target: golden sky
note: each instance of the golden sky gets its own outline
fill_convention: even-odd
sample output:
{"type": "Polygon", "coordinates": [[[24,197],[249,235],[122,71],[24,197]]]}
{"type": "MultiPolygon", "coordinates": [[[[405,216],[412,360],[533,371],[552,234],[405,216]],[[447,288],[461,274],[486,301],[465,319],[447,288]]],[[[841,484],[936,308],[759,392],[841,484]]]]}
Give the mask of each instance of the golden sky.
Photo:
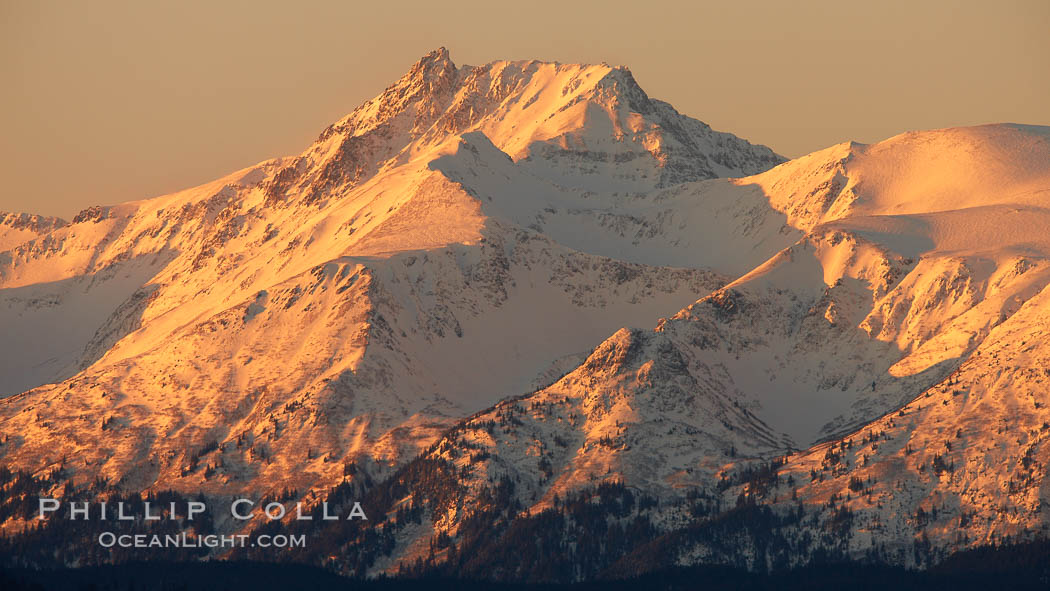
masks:
{"type": "Polygon", "coordinates": [[[1050,0],[949,1],[673,2],[389,2],[149,2],[0,0],[1,81],[0,209],[70,216],[85,206],[146,198],[195,185],[271,157],[300,152],[328,125],[386,87],[427,51],[445,45],[458,66],[509,58],[626,64],[649,95],[672,103],[679,111],[792,157],[847,140],[876,142],[902,131],[1006,121],[1050,125],[1050,0]]]}

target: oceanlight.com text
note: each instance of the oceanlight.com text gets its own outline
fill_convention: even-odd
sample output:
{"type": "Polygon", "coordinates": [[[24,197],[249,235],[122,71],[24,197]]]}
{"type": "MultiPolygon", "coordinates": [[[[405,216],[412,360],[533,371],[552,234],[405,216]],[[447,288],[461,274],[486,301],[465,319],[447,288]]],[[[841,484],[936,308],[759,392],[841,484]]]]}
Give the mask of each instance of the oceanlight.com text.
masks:
{"type": "Polygon", "coordinates": [[[124,548],[244,548],[248,547],[269,548],[300,548],[306,546],[305,535],[260,535],[254,536],[246,534],[190,536],[184,533],[178,534],[119,534],[112,532],[102,532],[97,539],[100,546],[107,548],[117,547],[124,548]]]}

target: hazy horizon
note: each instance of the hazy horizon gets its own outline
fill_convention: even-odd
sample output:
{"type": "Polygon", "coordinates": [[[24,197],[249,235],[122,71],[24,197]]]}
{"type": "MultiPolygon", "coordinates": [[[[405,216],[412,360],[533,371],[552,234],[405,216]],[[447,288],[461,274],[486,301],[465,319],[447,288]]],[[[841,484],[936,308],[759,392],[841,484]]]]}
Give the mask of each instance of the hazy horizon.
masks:
{"type": "Polygon", "coordinates": [[[1050,125],[1050,41],[1044,33],[1050,20],[1050,2],[1018,1],[992,5],[938,1],[915,6],[900,1],[860,8],[830,2],[746,7],[683,3],[639,13],[636,5],[612,2],[591,6],[534,2],[527,12],[498,11],[485,3],[459,3],[456,9],[423,4],[392,15],[381,5],[359,6],[330,2],[290,5],[270,1],[244,7],[188,2],[175,9],[116,2],[81,5],[2,2],[4,56],[0,69],[9,86],[2,99],[5,131],[0,161],[7,183],[0,195],[0,209],[70,217],[85,206],[148,198],[200,184],[266,159],[300,152],[328,125],[392,83],[426,52],[445,45],[458,66],[512,58],[627,65],[650,96],[667,101],[683,113],[793,158],[847,140],[874,142],[904,131],[1000,122],[1050,125]]]}

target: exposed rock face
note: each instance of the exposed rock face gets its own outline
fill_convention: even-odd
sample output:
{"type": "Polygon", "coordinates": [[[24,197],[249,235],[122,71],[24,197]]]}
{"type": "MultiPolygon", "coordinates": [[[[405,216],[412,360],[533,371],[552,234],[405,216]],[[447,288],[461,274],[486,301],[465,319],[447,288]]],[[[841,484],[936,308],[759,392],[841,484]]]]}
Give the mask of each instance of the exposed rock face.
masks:
{"type": "Polygon", "coordinates": [[[0,251],[6,251],[25,242],[46,234],[66,224],[66,222],[58,218],[22,213],[10,213],[0,211],[0,251]]]}

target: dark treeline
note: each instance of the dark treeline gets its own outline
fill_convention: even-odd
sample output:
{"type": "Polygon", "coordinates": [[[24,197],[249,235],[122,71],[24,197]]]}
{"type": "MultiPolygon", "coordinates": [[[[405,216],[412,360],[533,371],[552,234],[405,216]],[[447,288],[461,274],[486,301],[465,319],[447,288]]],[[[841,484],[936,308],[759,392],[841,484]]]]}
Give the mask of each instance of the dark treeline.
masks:
{"type": "Polygon", "coordinates": [[[976,567],[963,552],[937,568],[924,571],[912,571],[895,567],[842,563],[818,565],[766,574],[759,574],[724,566],[706,566],[664,570],[636,578],[604,580],[573,584],[541,584],[499,583],[441,577],[410,579],[355,580],[340,577],[324,569],[302,565],[240,562],[142,563],[44,571],[0,570],[0,587],[6,591],[175,591],[202,589],[221,590],[283,591],[287,589],[395,591],[482,590],[519,591],[635,591],[639,589],[734,591],[854,590],[861,591],[892,589],[896,591],[929,590],[960,591],[996,589],[1043,590],[1050,586],[1050,558],[1047,543],[979,550],[984,563],[976,567]],[[1014,565],[1010,570],[998,571],[987,565],[1014,565]]]}
{"type": "MultiPolygon", "coordinates": [[[[738,478],[750,492],[727,504],[720,493],[695,491],[682,502],[692,522],[669,532],[654,524],[658,500],[614,481],[557,498],[549,509],[531,515],[517,500],[514,481],[505,477],[473,493],[470,508],[460,507],[460,526],[454,538],[442,532],[430,537],[428,548],[410,563],[386,563],[397,548],[398,533],[411,526],[429,528],[431,515],[442,515],[465,497],[465,474],[451,461],[422,455],[377,483],[355,464],[346,465],[346,480],[325,495],[332,514],[343,516],[359,500],[370,519],[323,521],[317,506],[310,521],[269,522],[251,533],[307,535],[306,548],[265,549],[245,548],[228,551],[221,561],[205,563],[206,549],[164,550],[164,559],[178,567],[154,563],[158,555],[151,549],[102,548],[96,541],[99,522],[58,519],[0,538],[0,566],[10,569],[0,588],[155,589],[201,588],[202,581],[213,576],[230,583],[206,588],[283,588],[277,582],[299,577],[315,588],[505,588],[493,584],[545,585],[549,588],[783,589],[804,588],[920,588],[1050,588],[1050,541],[973,549],[944,558],[920,539],[914,546],[916,562],[931,567],[919,573],[888,565],[895,562],[875,548],[861,560],[847,554],[854,518],[844,506],[775,511],[761,502],[761,497],[777,486],[777,464],[755,468],[738,478]],[[684,570],[675,567],[681,550],[702,545],[706,566],[684,570]],[[363,577],[379,565],[398,580],[362,583],[363,577]],[[149,578],[167,567],[173,573],[165,582],[184,586],[150,587],[149,578]],[[592,581],[598,587],[557,585],[579,580],[592,581]],[[89,567],[82,570],[58,570],[71,563],[89,567]]],[[[0,515],[35,517],[38,496],[62,489],[62,501],[123,501],[136,516],[147,499],[163,505],[202,499],[168,491],[144,495],[125,493],[103,481],[73,486],[61,469],[41,477],[0,469],[0,515]]],[[[195,520],[107,522],[105,529],[122,533],[211,533],[215,527],[204,513],[195,520]]],[[[295,491],[284,491],[271,499],[293,499],[295,491]]]]}

